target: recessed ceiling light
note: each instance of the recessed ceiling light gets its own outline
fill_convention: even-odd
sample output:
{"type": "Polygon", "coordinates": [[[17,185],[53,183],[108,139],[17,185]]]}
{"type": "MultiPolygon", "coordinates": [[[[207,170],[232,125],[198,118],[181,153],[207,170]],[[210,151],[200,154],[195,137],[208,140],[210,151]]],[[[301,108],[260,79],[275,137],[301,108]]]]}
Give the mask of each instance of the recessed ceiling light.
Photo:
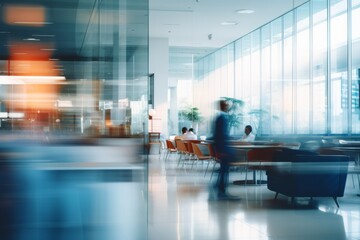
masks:
{"type": "Polygon", "coordinates": [[[39,39],[33,38],[28,38],[24,39],[24,41],[41,41],[39,39]]]}
{"type": "Polygon", "coordinates": [[[246,9],[240,9],[236,11],[237,13],[242,14],[249,14],[254,13],[254,10],[246,9]]]}
{"type": "Polygon", "coordinates": [[[221,25],[227,26],[236,25],[239,23],[232,21],[224,21],[226,22],[222,22],[221,25]]]}

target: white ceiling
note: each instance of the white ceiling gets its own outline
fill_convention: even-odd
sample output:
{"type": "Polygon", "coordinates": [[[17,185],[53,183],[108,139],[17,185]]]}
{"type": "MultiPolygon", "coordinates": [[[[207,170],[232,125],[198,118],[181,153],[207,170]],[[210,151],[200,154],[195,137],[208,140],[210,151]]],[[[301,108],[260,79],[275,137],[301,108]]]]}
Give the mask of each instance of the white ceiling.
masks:
{"type": "Polygon", "coordinates": [[[280,16],[308,0],[149,0],[149,34],[150,38],[169,38],[169,79],[176,82],[180,79],[192,79],[193,75],[193,61],[216,50],[224,46],[280,16]],[[254,10],[253,14],[240,14],[236,11],[240,9],[247,9],[254,10]],[[228,26],[220,25],[226,21],[234,21],[238,25],[228,26]],[[209,39],[209,34],[213,36],[209,39]]]}
{"type": "Polygon", "coordinates": [[[169,38],[169,45],[172,46],[182,47],[219,48],[229,43],[289,11],[295,7],[307,1],[308,0],[149,0],[149,7],[150,37],[163,38],[169,38]],[[240,14],[235,11],[240,9],[250,9],[255,11],[251,14],[240,14]],[[220,24],[225,21],[232,21],[237,23],[237,25],[229,26],[224,26],[220,24]],[[211,40],[207,37],[212,34],[211,40]]]}

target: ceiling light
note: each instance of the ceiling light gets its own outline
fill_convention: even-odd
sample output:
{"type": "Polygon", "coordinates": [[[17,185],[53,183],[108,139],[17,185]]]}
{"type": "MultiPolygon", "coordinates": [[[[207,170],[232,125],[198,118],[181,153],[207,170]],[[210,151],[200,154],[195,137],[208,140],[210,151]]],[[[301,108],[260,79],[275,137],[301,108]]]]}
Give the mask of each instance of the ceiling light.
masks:
{"type": "Polygon", "coordinates": [[[224,21],[226,22],[222,22],[221,25],[227,26],[236,25],[239,23],[232,21],[224,21]]]}
{"type": "Polygon", "coordinates": [[[240,9],[236,11],[237,13],[242,14],[249,14],[254,13],[254,10],[246,9],[240,9]]]}
{"type": "Polygon", "coordinates": [[[0,84],[6,84],[4,85],[11,84],[57,84],[61,84],[65,83],[66,78],[63,76],[0,76],[0,84]]]}
{"type": "Polygon", "coordinates": [[[32,38],[28,38],[24,39],[24,41],[40,41],[40,39],[32,38]]]}

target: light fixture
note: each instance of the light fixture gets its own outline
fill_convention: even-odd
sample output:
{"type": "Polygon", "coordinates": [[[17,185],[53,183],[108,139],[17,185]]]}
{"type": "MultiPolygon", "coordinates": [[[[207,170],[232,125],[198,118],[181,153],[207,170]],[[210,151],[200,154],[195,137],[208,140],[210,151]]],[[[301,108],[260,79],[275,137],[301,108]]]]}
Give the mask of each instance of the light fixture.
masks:
{"type": "Polygon", "coordinates": [[[224,21],[226,22],[222,22],[221,25],[228,26],[236,25],[239,23],[232,21],[224,21]]]}
{"type": "Polygon", "coordinates": [[[22,40],[26,41],[40,41],[40,39],[34,38],[27,38],[22,40]]]}
{"type": "Polygon", "coordinates": [[[236,11],[237,13],[242,14],[249,14],[254,13],[254,10],[248,9],[240,9],[236,11]]]}
{"type": "Polygon", "coordinates": [[[8,85],[19,84],[64,84],[66,79],[64,76],[0,76],[0,84],[8,85]]]}

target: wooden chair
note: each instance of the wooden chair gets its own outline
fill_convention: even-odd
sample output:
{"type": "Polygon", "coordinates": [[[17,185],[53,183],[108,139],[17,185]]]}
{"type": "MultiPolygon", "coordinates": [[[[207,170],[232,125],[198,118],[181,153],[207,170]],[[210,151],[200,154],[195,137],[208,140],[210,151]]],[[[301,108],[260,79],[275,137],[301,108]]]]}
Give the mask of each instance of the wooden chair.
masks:
{"type": "Polygon", "coordinates": [[[199,144],[193,143],[191,143],[191,144],[193,151],[194,155],[196,156],[197,162],[202,161],[208,161],[207,167],[205,171],[204,176],[205,176],[209,166],[210,162],[213,158],[213,157],[209,155],[205,156],[202,152],[198,145],[199,144]]]}
{"type": "Polygon", "coordinates": [[[172,154],[177,154],[178,152],[177,148],[174,145],[172,141],[168,140],[166,140],[166,145],[167,153],[166,151],[165,161],[167,160],[171,153],[172,154]]]}
{"type": "Polygon", "coordinates": [[[176,140],[175,140],[177,148],[180,154],[180,157],[178,163],[178,167],[180,164],[181,160],[183,160],[183,168],[185,165],[185,161],[190,159],[191,154],[190,153],[188,149],[188,148],[183,140],[178,139],[176,140]]]}

